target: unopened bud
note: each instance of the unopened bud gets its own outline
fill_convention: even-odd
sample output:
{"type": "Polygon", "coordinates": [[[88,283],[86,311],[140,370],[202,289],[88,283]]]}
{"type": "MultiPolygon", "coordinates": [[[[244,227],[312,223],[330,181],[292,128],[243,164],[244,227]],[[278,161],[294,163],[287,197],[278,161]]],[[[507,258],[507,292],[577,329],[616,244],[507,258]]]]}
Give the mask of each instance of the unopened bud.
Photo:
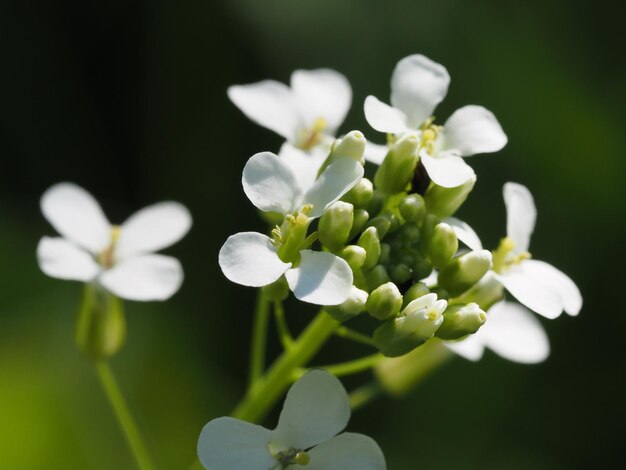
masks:
{"type": "Polygon", "coordinates": [[[353,221],[352,228],[349,235],[349,239],[352,239],[363,230],[369,218],[369,214],[366,210],[362,209],[355,209],[353,215],[353,221]]]}
{"type": "Polygon", "coordinates": [[[382,240],[386,235],[391,227],[391,222],[389,218],[384,216],[378,216],[373,218],[368,221],[367,226],[371,227],[375,227],[377,231],[379,239],[382,240]]]}
{"type": "Polygon", "coordinates": [[[379,263],[382,264],[387,264],[390,260],[391,250],[391,246],[387,243],[381,243],[381,254],[379,258],[379,263]]]}
{"type": "Polygon", "coordinates": [[[342,197],[342,200],[353,204],[355,208],[366,208],[370,202],[373,196],[373,184],[370,180],[366,178],[362,178],[351,190],[342,197]]]}
{"type": "Polygon", "coordinates": [[[402,240],[406,245],[411,246],[415,245],[419,241],[421,232],[420,228],[414,223],[405,223],[400,230],[400,235],[402,240]]]}
{"type": "Polygon", "coordinates": [[[346,261],[353,271],[359,270],[363,265],[365,261],[367,253],[365,249],[357,245],[350,245],[341,250],[340,256],[346,261]]]}
{"type": "Polygon", "coordinates": [[[443,315],[444,319],[442,325],[437,331],[436,336],[445,340],[457,340],[467,335],[475,333],[483,325],[487,319],[486,313],[475,303],[453,305],[447,308],[443,315]]]}
{"type": "Polygon", "coordinates": [[[403,297],[403,309],[411,302],[425,295],[430,293],[430,291],[426,284],[422,282],[417,282],[411,286],[405,293],[403,297]]]}
{"type": "Polygon", "coordinates": [[[368,299],[368,293],[362,290],[352,286],[350,294],[347,300],[345,300],[342,304],[335,306],[328,306],[324,308],[335,320],[343,322],[357,315],[365,310],[366,303],[368,299]]]}
{"type": "Polygon", "coordinates": [[[336,141],[330,153],[331,163],[342,158],[350,158],[364,164],[364,154],[366,146],[366,140],[362,132],[355,130],[345,135],[344,137],[336,141]]]}
{"type": "Polygon", "coordinates": [[[397,287],[393,282],[387,282],[371,292],[367,301],[366,308],[369,314],[375,318],[382,321],[392,317],[398,314],[402,305],[402,296],[397,287]]]}
{"type": "Polygon", "coordinates": [[[411,268],[407,265],[403,263],[398,263],[391,267],[389,273],[392,281],[398,284],[403,284],[410,280],[412,276],[412,272],[411,268]]]}
{"type": "Polygon", "coordinates": [[[372,214],[378,214],[383,208],[385,203],[386,197],[385,193],[384,193],[379,190],[374,190],[373,196],[368,206],[367,210],[372,214]]]}
{"type": "Polygon", "coordinates": [[[427,253],[434,267],[441,268],[448,264],[458,249],[458,240],[456,235],[451,226],[445,223],[439,223],[434,228],[432,233],[427,241],[427,253]]]}
{"type": "Polygon", "coordinates": [[[366,258],[363,267],[365,269],[371,269],[377,264],[381,251],[380,244],[380,240],[378,236],[377,229],[373,227],[368,227],[361,235],[358,240],[357,244],[366,250],[366,258]]]}
{"type": "Polygon", "coordinates": [[[377,188],[388,194],[395,194],[404,191],[412,178],[418,161],[417,150],[419,141],[415,135],[411,134],[406,134],[395,143],[378,169],[375,175],[374,181],[377,188]]]}
{"type": "Polygon", "coordinates": [[[389,276],[384,266],[380,264],[376,266],[366,274],[366,280],[367,286],[370,291],[374,290],[385,283],[390,281],[389,276]]]}
{"type": "Polygon", "coordinates": [[[488,311],[491,306],[503,299],[504,288],[493,271],[488,271],[478,282],[460,296],[455,298],[454,301],[460,303],[467,303],[474,302],[478,304],[483,311],[488,311]]]}
{"type": "Polygon", "coordinates": [[[348,241],[350,232],[354,219],[354,209],[352,204],[341,201],[337,201],[328,208],[320,218],[318,228],[318,235],[321,243],[332,250],[338,249],[348,241]]]}
{"type": "Polygon", "coordinates": [[[411,222],[420,223],[426,215],[426,209],[425,202],[422,196],[416,193],[414,194],[410,194],[404,197],[400,203],[399,207],[400,213],[407,222],[411,222]]]}
{"type": "Polygon", "coordinates": [[[427,278],[432,272],[432,265],[430,261],[425,258],[421,257],[417,257],[417,258],[413,266],[413,271],[414,279],[418,281],[427,278]]]}
{"type": "Polygon", "coordinates": [[[459,186],[451,188],[445,188],[432,183],[429,188],[425,193],[424,198],[428,212],[441,218],[451,217],[465,201],[472,190],[476,182],[476,176],[459,186]]]}
{"type": "Polygon", "coordinates": [[[450,296],[455,297],[466,291],[480,280],[487,272],[491,268],[492,260],[492,254],[487,250],[475,250],[458,257],[454,259],[444,268],[438,273],[438,284],[449,292],[450,296]]]}

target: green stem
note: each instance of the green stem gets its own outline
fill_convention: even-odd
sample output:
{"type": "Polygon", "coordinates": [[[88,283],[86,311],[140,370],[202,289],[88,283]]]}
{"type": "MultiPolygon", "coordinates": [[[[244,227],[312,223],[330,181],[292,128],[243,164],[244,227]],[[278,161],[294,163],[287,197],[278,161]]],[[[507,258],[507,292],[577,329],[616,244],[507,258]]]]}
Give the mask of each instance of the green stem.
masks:
{"type": "MultiPolygon", "coordinates": [[[[316,367],[315,368],[323,369],[338,377],[359,373],[372,368],[385,357],[381,354],[377,353],[367,356],[346,362],[316,367]]],[[[302,368],[295,371],[295,377],[298,378],[309,370],[308,369],[302,368]]]]}
{"type": "Polygon", "coordinates": [[[109,364],[104,360],[100,360],[95,363],[99,378],[104,390],[115,413],[119,424],[125,436],[130,449],[136,461],[138,467],[142,470],[153,470],[155,467],[150,459],[149,454],[139,432],[138,427],[133,419],[109,364]]]}
{"type": "Polygon", "coordinates": [[[254,317],[250,353],[250,366],[248,383],[249,387],[260,377],[263,372],[265,365],[265,356],[267,335],[269,320],[269,303],[263,294],[259,289],[257,296],[254,317]]]}
{"type": "Polygon", "coordinates": [[[291,347],[279,356],[269,370],[252,385],[243,399],[232,412],[231,416],[240,419],[251,422],[257,422],[261,420],[286,390],[292,382],[294,371],[308,362],[317,352],[334,332],[340,324],[326,313],[322,310],[293,343],[291,347]]]}
{"type": "Polygon", "coordinates": [[[373,339],[369,336],[353,330],[344,326],[341,326],[335,331],[335,335],[340,337],[354,341],[363,344],[370,346],[375,346],[373,339]]]}
{"type": "Polygon", "coordinates": [[[274,311],[276,323],[278,331],[279,338],[282,344],[285,349],[289,349],[293,343],[293,338],[289,330],[286,320],[284,309],[281,301],[274,301],[274,311]]]}
{"type": "Polygon", "coordinates": [[[364,406],[380,396],[384,393],[384,389],[380,383],[375,380],[356,389],[349,394],[349,400],[351,408],[354,411],[364,406]]]}

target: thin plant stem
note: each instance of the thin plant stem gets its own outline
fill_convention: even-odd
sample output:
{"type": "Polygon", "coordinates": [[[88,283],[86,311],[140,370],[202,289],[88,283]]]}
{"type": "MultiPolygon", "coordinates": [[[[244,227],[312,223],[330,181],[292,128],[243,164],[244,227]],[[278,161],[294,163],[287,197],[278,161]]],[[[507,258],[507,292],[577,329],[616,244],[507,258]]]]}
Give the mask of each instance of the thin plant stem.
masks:
{"type": "Polygon", "coordinates": [[[344,326],[340,326],[335,332],[335,335],[340,337],[354,341],[363,344],[370,346],[375,346],[372,338],[366,335],[359,332],[353,330],[344,326]]]}
{"type": "Polygon", "coordinates": [[[259,289],[257,296],[253,324],[250,352],[250,365],[248,383],[249,387],[262,375],[265,365],[266,345],[269,320],[269,308],[270,304],[260,289],[259,289]]]}
{"type": "Polygon", "coordinates": [[[274,301],[274,311],[278,334],[281,343],[285,349],[289,349],[293,343],[293,338],[290,332],[288,325],[286,321],[285,312],[281,301],[274,301]]]}
{"type": "Polygon", "coordinates": [[[378,381],[374,380],[356,389],[349,394],[349,400],[351,408],[354,411],[368,404],[375,399],[381,396],[384,392],[382,385],[378,381]]]}
{"type": "Polygon", "coordinates": [[[151,470],[155,469],[146,447],[141,436],[137,425],[134,420],[126,403],[108,361],[100,360],[95,363],[98,376],[110,404],[114,411],[118,421],[139,469],[144,470],[151,470]]]}
{"type": "MultiPolygon", "coordinates": [[[[370,369],[376,365],[380,361],[385,357],[381,354],[377,353],[372,355],[367,356],[354,360],[334,364],[319,366],[315,366],[315,368],[323,369],[338,377],[359,373],[370,369]]],[[[300,368],[294,371],[294,380],[296,380],[308,371],[310,369],[300,368]]]]}

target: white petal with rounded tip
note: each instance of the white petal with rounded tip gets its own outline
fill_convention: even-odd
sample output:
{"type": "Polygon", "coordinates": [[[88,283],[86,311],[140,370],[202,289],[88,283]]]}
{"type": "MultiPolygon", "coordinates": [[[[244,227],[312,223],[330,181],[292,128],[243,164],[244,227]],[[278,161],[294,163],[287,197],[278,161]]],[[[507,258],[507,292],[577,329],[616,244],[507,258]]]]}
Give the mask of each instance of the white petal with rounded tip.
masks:
{"type": "Polygon", "coordinates": [[[336,71],[329,69],[318,69],[314,70],[296,70],[291,77],[291,87],[296,104],[306,126],[312,126],[318,118],[325,119],[330,134],[334,134],[338,128],[343,122],[350,108],[352,97],[351,87],[345,76],[336,71]]]}
{"type": "Polygon", "coordinates": [[[312,370],[301,377],[290,389],[287,394],[276,429],[271,433],[271,447],[282,450],[290,448],[307,449],[331,438],[344,429],[348,422],[350,415],[350,407],[347,393],[339,380],[331,374],[323,370],[312,370]]]}
{"type": "Polygon", "coordinates": [[[470,105],[461,108],[454,112],[444,124],[442,150],[451,150],[463,156],[470,156],[475,154],[496,152],[502,149],[507,143],[507,138],[493,113],[480,106],[470,105]]]}
{"type": "Polygon", "coordinates": [[[278,156],[283,163],[291,169],[302,191],[308,190],[314,183],[317,177],[320,168],[328,156],[330,150],[324,146],[317,146],[308,151],[304,151],[297,148],[288,142],[285,142],[281,147],[278,156]]]}
{"type": "Polygon", "coordinates": [[[410,130],[407,125],[407,117],[402,111],[382,102],[375,97],[370,95],[366,99],[364,103],[364,113],[367,121],[371,127],[380,132],[395,134],[406,132],[410,130]]]}
{"type": "Polygon", "coordinates": [[[115,253],[118,260],[136,254],[157,251],[173,244],[180,240],[190,229],[192,221],[189,211],[180,203],[168,201],[149,206],[135,213],[122,224],[119,238],[116,244],[115,253]]]}
{"type": "Polygon", "coordinates": [[[61,279],[83,281],[90,281],[96,277],[100,270],[100,267],[89,253],[78,247],[72,243],[62,238],[43,237],[40,241],[37,248],[37,256],[39,265],[42,271],[49,276],[61,279]]]}
{"type": "Polygon", "coordinates": [[[389,150],[388,145],[382,145],[373,143],[368,141],[365,149],[364,156],[365,160],[371,163],[378,165],[382,163],[386,156],[389,150]]]}
{"type": "Polygon", "coordinates": [[[450,80],[447,70],[441,65],[420,54],[414,54],[399,61],[394,70],[391,81],[391,102],[392,106],[402,111],[408,118],[409,127],[416,128],[432,115],[435,108],[446,96],[450,80]]]}
{"type": "Polygon", "coordinates": [[[429,176],[433,182],[440,186],[448,188],[457,187],[475,177],[475,173],[471,167],[465,163],[461,157],[449,154],[441,154],[435,157],[431,157],[424,149],[420,153],[421,160],[428,173],[429,176]]]}
{"type": "Polygon", "coordinates": [[[508,302],[500,302],[489,309],[487,322],[478,332],[486,345],[497,354],[509,360],[521,363],[536,363],[544,361],[549,355],[550,350],[549,341],[542,325],[533,314],[521,305],[508,302]]]}
{"type": "Polygon", "coordinates": [[[309,451],[310,461],[306,468],[308,470],[386,470],[386,465],[384,456],[380,448],[372,438],[361,434],[351,433],[343,433],[319,445],[309,451]]]}
{"type": "Polygon", "coordinates": [[[287,214],[298,208],[301,201],[302,193],[299,187],[296,177],[289,167],[274,154],[270,152],[262,152],[254,155],[249,159],[244,168],[242,178],[242,184],[245,193],[253,204],[259,209],[266,212],[276,212],[287,214]]]}
{"type": "Polygon", "coordinates": [[[183,280],[183,273],[182,268],[178,260],[172,257],[158,254],[147,254],[129,258],[118,263],[112,268],[103,272],[99,279],[101,284],[108,290],[119,297],[129,300],[143,301],[166,300],[179,290],[183,280]]]}
{"type": "Polygon", "coordinates": [[[288,283],[296,298],[303,301],[319,305],[337,305],[342,303],[350,296],[353,279],[352,271],[347,263],[342,259],[328,252],[316,252],[309,250],[300,250],[301,262],[297,268],[289,269],[285,274],[288,283]]]}
{"type": "Polygon", "coordinates": [[[477,332],[459,341],[446,341],[442,343],[452,351],[468,360],[476,362],[482,358],[484,353],[484,338],[481,332],[485,325],[483,325],[477,332]]]}
{"type": "Polygon", "coordinates": [[[271,80],[263,81],[246,85],[237,85],[229,87],[227,93],[231,101],[252,121],[277,133],[286,139],[292,141],[297,141],[298,131],[302,125],[291,90],[284,84],[271,80]]]}
{"type": "Polygon", "coordinates": [[[506,182],[503,188],[503,195],[506,207],[507,215],[507,236],[511,238],[515,243],[514,251],[517,253],[523,252],[528,250],[531,235],[533,233],[536,221],[536,209],[532,195],[526,187],[518,183],[506,182]]]}
{"type": "Polygon", "coordinates": [[[93,253],[97,254],[109,245],[111,237],[111,225],[104,214],[100,206],[93,196],[82,188],[72,183],[60,183],[54,185],[43,194],[40,205],[43,214],[59,234],[93,253]]]}
{"type": "Polygon", "coordinates": [[[280,260],[270,238],[257,232],[241,232],[229,237],[220,250],[218,258],[220,266],[225,276],[231,281],[245,286],[258,287],[267,285],[277,280],[291,265],[280,260]]]}
{"type": "Polygon", "coordinates": [[[268,447],[271,431],[257,425],[229,417],[221,417],[212,420],[205,425],[199,437],[197,448],[198,457],[206,470],[267,470],[272,468],[278,463],[270,454],[268,447]]]}
{"type": "Polygon", "coordinates": [[[523,262],[525,271],[543,283],[551,287],[554,292],[561,298],[563,309],[567,313],[572,316],[577,316],[582,307],[582,297],[580,291],[572,280],[564,273],[548,263],[542,261],[530,259],[523,262]]]}
{"type": "Polygon", "coordinates": [[[562,313],[563,307],[560,296],[553,290],[551,286],[546,284],[534,276],[532,270],[526,270],[527,261],[523,261],[518,265],[510,267],[507,271],[498,275],[498,278],[504,286],[519,302],[535,312],[547,318],[552,319],[556,318],[562,313]]]}
{"type": "Polygon", "coordinates": [[[349,158],[342,158],[329,165],[305,194],[302,199],[303,204],[308,203],[313,205],[313,208],[309,215],[310,218],[316,218],[321,216],[328,206],[340,198],[360,181],[363,176],[364,172],[363,166],[358,162],[349,158]]]}
{"type": "Polygon", "coordinates": [[[453,229],[459,241],[463,242],[466,245],[473,250],[482,250],[482,244],[478,236],[472,228],[465,222],[457,218],[453,217],[448,217],[442,221],[450,225],[453,229]]]}

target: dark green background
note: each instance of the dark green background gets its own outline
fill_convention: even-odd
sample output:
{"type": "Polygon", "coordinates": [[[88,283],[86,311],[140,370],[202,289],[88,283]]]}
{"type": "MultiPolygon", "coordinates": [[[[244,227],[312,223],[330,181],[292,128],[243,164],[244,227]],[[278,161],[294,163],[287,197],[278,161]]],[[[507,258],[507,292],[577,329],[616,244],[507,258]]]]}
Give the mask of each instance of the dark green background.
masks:
{"type": "MultiPolygon", "coordinates": [[[[246,159],[259,150],[277,150],[281,138],[250,123],[226,98],[227,85],[271,78],[286,81],[295,68],[332,67],[348,75],[354,90],[354,105],[341,131],[357,128],[380,140],[364,121],[361,104],[368,93],[387,99],[391,71],[398,59],[418,51],[445,65],[453,78],[448,97],[436,112],[443,119],[462,104],[481,104],[495,112],[510,140],[500,153],[471,160],[480,181],[460,215],[476,227],[487,247],[494,247],[506,227],[500,187],[508,180],[525,183],[534,193],[540,215],[531,248],[535,257],[552,263],[571,275],[583,293],[585,304],[580,317],[543,321],[554,349],[547,363],[532,367],[509,363],[490,353],[477,365],[457,358],[403,400],[384,399],[354,415],[348,429],[372,435],[383,448],[391,469],[561,469],[618,468],[624,449],[624,342],[623,273],[625,137],[624,124],[626,66],[623,53],[624,5],[618,1],[518,1],[229,0],[60,3],[4,0],[0,8],[0,469],[126,469],[134,466],[88,361],[75,351],[72,334],[81,286],[44,277],[36,265],[35,248],[40,236],[54,233],[37,208],[40,194],[53,183],[69,179],[85,187],[99,199],[112,220],[118,222],[146,204],[176,198],[191,208],[195,224],[189,236],[167,252],[181,258],[187,278],[179,294],[166,303],[128,303],[129,343],[112,362],[161,469],[185,469],[193,458],[199,429],[212,417],[227,414],[244,390],[253,290],[227,283],[217,266],[217,251],[229,233],[264,227],[240,189],[240,173],[246,159]]],[[[334,340],[320,360],[325,362],[363,352],[334,340]]],[[[290,303],[293,329],[301,327],[313,315],[309,307],[290,303]]],[[[347,385],[367,380],[367,374],[347,385]]],[[[272,354],[279,352],[272,337],[272,354]]]]}

